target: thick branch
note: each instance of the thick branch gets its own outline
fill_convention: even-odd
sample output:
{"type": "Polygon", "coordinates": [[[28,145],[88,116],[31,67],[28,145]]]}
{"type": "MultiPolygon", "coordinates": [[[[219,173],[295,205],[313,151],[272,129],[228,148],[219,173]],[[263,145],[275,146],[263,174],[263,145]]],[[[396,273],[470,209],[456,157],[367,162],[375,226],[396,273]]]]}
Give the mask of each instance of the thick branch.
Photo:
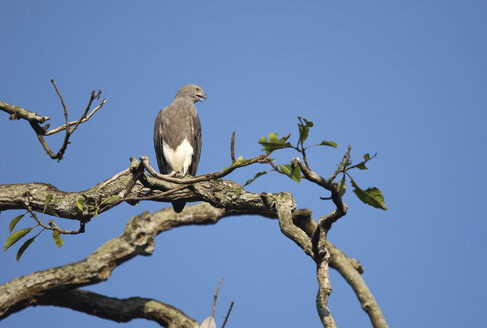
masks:
{"type": "Polygon", "coordinates": [[[188,207],[185,211],[178,215],[170,208],[153,213],[144,213],[131,219],[122,235],[106,243],[85,259],[79,262],[38,272],[24,277],[20,277],[0,286],[0,318],[5,317],[26,307],[37,303],[39,299],[50,293],[92,284],[108,279],[114,268],[137,255],[151,255],[154,245],[154,237],[161,232],[180,226],[194,224],[200,225],[216,223],[221,217],[236,214],[260,214],[277,217],[276,203],[291,209],[294,205],[292,197],[288,194],[266,194],[264,198],[262,195],[248,193],[239,195],[245,199],[231,201],[226,193],[230,190],[234,190],[229,181],[221,181],[211,182],[207,181],[202,183],[215,187],[211,190],[204,186],[195,186],[195,190],[202,189],[206,192],[212,193],[213,201],[224,208],[226,200],[233,205],[226,210],[213,207],[205,203],[188,207]],[[214,186],[227,187],[219,189],[214,186]],[[291,205],[283,204],[291,201],[291,205]]]}
{"type": "MultiPolygon", "coordinates": [[[[374,328],[384,328],[388,327],[384,317],[375,299],[361,276],[364,271],[363,267],[358,260],[347,256],[330,242],[326,240],[325,248],[326,252],[330,255],[329,260],[329,266],[338,271],[342,276],[350,285],[354,291],[362,307],[369,317],[374,328]]],[[[294,211],[293,220],[294,224],[302,229],[310,238],[316,230],[318,224],[313,219],[311,215],[311,211],[307,209],[303,209],[294,211]]],[[[326,285],[325,280],[322,285],[326,285]]],[[[326,288],[322,290],[326,293],[326,288]]]]}
{"type": "Polygon", "coordinates": [[[39,183],[0,185],[0,211],[11,209],[26,209],[29,205],[34,211],[43,212],[45,200],[50,193],[54,196],[48,206],[49,210],[56,212],[60,217],[77,220],[88,221],[95,213],[94,208],[99,207],[98,214],[126,200],[151,199],[155,201],[167,202],[175,200],[196,201],[205,201],[216,207],[230,210],[243,211],[250,214],[255,213],[265,215],[271,212],[269,205],[263,195],[251,193],[244,190],[238,196],[235,190],[241,186],[232,181],[220,179],[207,180],[188,186],[179,187],[179,185],[157,179],[137,170],[138,162],[132,158],[132,171],[124,171],[128,174],[118,174],[114,177],[96,185],[87,190],[78,192],[64,192],[49,184],[39,183]],[[114,195],[119,195],[121,199],[109,204],[101,204],[105,200],[114,195]],[[84,207],[83,211],[78,208],[77,203],[80,199],[84,201],[84,207]]]}
{"type": "Polygon", "coordinates": [[[97,283],[108,279],[115,268],[119,265],[138,255],[151,255],[153,250],[155,236],[164,231],[180,226],[194,224],[202,225],[216,223],[222,216],[225,210],[217,209],[207,204],[203,203],[189,208],[182,213],[178,215],[170,208],[153,213],[146,212],[130,219],[122,235],[107,242],[84,260],[60,267],[52,268],[25,276],[16,278],[0,287],[0,319],[23,309],[28,306],[37,304],[41,299],[51,293],[97,283]]]}
{"type": "Polygon", "coordinates": [[[318,290],[316,300],[316,305],[318,313],[322,323],[325,328],[336,328],[336,324],[328,307],[328,298],[332,291],[330,282],[329,278],[328,265],[330,257],[329,253],[325,253],[322,257],[321,261],[317,261],[317,270],[318,290]]]}
{"type": "Polygon", "coordinates": [[[382,313],[376,301],[360,274],[361,272],[351,263],[350,258],[346,257],[345,254],[335,247],[331,247],[327,249],[331,256],[330,266],[334,267],[345,279],[353,289],[363,309],[368,315],[374,328],[387,328],[388,326],[382,313]]]}
{"type": "MultiPolygon", "coordinates": [[[[332,224],[336,222],[340,218],[346,215],[348,207],[343,201],[337,189],[337,184],[332,182],[332,179],[328,180],[320,176],[316,173],[310,169],[297,157],[292,160],[291,165],[295,166],[299,166],[305,178],[310,181],[317,184],[330,191],[331,191],[331,198],[336,207],[336,209],[326,216],[320,219],[320,225],[327,231],[331,228],[332,224]]],[[[350,145],[344,158],[348,158],[348,156],[350,149],[350,145]]]]}
{"type": "Polygon", "coordinates": [[[291,194],[287,193],[281,193],[276,205],[277,212],[279,221],[279,225],[282,233],[290,239],[294,241],[305,253],[313,258],[314,257],[312,249],[311,240],[304,231],[295,225],[292,220],[293,216],[292,212],[296,207],[293,199],[291,194]]]}
{"type": "MultiPolygon", "coordinates": [[[[35,273],[24,277],[17,278],[4,285],[0,286],[0,319],[31,305],[42,304],[47,304],[46,297],[56,294],[61,290],[67,290],[84,285],[94,284],[108,278],[115,267],[137,255],[148,255],[152,252],[155,235],[161,232],[179,226],[191,224],[213,224],[223,217],[241,214],[257,214],[254,209],[232,209],[226,210],[218,209],[203,203],[198,205],[188,206],[182,214],[177,215],[170,209],[165,209],[152,214],[146,213],[131,219],[122,235],[108,242],[87,258],[80,262],[35,273]]],[[[282,220],[288,220],[289,211],[294,207],[294,203],[289,194],[282,194],[276,195],[266,194],[261,198],[266,199],[266,203],[271,210],[263,209],[264,217],[277,218],[280,211],[282,220]]],[[[356,259],[347,257],[330,243],[328,241],[326,247],[330,255],[330,266],[338,270],[343,275],[341,267],[351,267],[358,272],[364,271],[356,259]],[[348,263],[340,263],[344,261],[348,263]]],[[[310,210],[295,210],[292,216],[292,220],[307,236],[311,236],[316,226],[316,222],[312,219],[310,210]]],[[[357,279],[361,279],[360,274],[357,279]]]]}
{"type": "Polygon", "coordinates": [[[109,297],[88,291],[78,290],[70,290],[50,294],[46,297],[40,299],[37,305],[52,305],[67,308],[117,322],[128,322],[137,318],[155,321],[163,327],[172,328],[199,328],[199,323],[189,317],[181,311],[171,306],[153,299],[134,297],[123,299],[109,297]]]}

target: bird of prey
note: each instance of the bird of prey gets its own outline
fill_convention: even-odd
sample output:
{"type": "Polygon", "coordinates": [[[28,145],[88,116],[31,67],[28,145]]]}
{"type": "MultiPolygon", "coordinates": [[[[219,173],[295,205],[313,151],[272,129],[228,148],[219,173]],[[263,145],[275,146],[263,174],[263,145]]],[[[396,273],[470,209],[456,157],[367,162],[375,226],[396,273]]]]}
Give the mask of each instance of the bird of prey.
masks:
{"type": "MultiPolygon", "coordinates": [[[[186,84],[179,89],[172,103],[168,106],[160,110],[155,121],[154,132],[154,144],[156,156],[160,172],[171,176],[182,177],[188,174],[194,176],[200,159],[201,145],[201,124],[194,104],[207,98],[201,87],[193,84],[186,84]]],[[[178,213],[184,209],[185,201],[172,201],[174,211],[178,213]]]]}

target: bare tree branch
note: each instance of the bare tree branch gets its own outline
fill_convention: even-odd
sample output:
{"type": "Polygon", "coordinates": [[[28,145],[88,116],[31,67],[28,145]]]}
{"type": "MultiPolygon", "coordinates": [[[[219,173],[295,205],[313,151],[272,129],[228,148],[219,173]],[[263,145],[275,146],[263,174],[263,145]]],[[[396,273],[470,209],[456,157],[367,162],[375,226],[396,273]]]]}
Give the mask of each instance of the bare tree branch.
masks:
{"type": "Polygon", "coordinates": [[[21,107],[20,106],[10,105],[2,101],[0,101],[0,109],[10,114],[11,114],[9,118],[11,120],[17,120],[22,118],[30,122],[34,122],[42,124],[43,123],[48,120],[50,120],[50,117],[38,115],[37,113],[33,112],[32,112],[21,107]]]}
{"type": "Polygon", "coordinates": [[[221,328],[224,328],[228,320],[230,314],[232,310],[234,304],[233,300],[230,305],[229,309],[226,316],[221,328]]]}
{"type": "Polygon", "coordinates": [[[279,220],[279,225],[282,233],[290,239],[294,241],[306,254],[313,258],[314,256],[311,241],[304,231],[299,228],[293,224],[292,217],[293,217],[292,212],[296,206],[294,200],[290,194],[285,193],[281,193],[280,196],[281,200],[277,202],[276,207],[279,220]]]}
{"type": "Polygon", "coordinates": [[[214,294],[213,301],[213,303],[211,317],[214,318],[215,311],[216,307],[216,303],[218,295],[218,292],[222,282],[224,279],[224,277],[222,277],[220,281],[214,294]]]}
{"type": "Polygon", "coordinates": [[[51,80],[56,92],[60,98],[66,123],[60,127],[47,131],[49,127],[49,124],[42,126],[40,124],[44,123],[51,118],[49,117],[40,115],[36,113],[27,110],[19,106],[12,106],[0,100],[0,109],[12,115],[9,117],[12,120],[21,118],[27,120],[35,132],[38,139],[46,152],[52,159],[61,160],[63,157],[69,143],[69,139],[79,125],[89,120],[93,114],[97,111],[106,103],[106,99],[103,99],[97,107],[87,116],[88,111],[89,111],[94,100],[99,99],[101,93],[100,89],[95,95],[95,91],[92,91],[87,107],[79,120],[71,122],[68,121],[68,113],[67,108],[54,80],[51,80]],[[48,136],[59,132],[65,130],[65,135],[63,143],[58,152],[54,153],[49,146],[43,136],[48,136]],[[72,129],[69,128],[74,125],[72,129]]]}
{"type": "Polygon", "coordinates": [[[374,328],[387,328],[388,326],[382,313],[376,301],[360,274],[364,271],[360,265],[359,270],[357,270],[350,258],[346,257],[344,253],[335,247],[328,247],[327,249],[331,256],[330,265],[340,273],[353,289],[363,309],[368,315],[374,328]],[[360,273],[360,267],[362,270],[360,273]]]}
{"type": "Polygon", "coordinates": [[[231,152],[230,150],[232,164],[235,163],[236,160],[234,146],[235,148],[235,131],[233,131],[231,139],[231,152]]]}
{"type": "MultiPolygon", "coordinates": [[[[354,291],[362,307],[367,313],[374,328],[384,328],[388,327],[384,317],[375,299],[361,276],[364,271],[363,266],[356,259],[346,256],[341,250],[336,247],[328,240],[326,240],[325,248],[327,253],[329,253],[329,266],[338,271],[342,276],[350,285],[354,291]]],[[[295,210],[293,214],[293,220],[294,224],[302,229],[311,238],[318,225],[313,219],[311,215],[311,211],[307,209],[295,210]]]]}
{"type": "Polygon", "coordinates": [[[180,310],[171,306],[156,300],[146,298],[134,297],[123,299],[109,297],[88,291],[80,290],[69,290],[49,294],[45,297],[40,298],[36,305],[50,305],[62,307],[118,322],[128,322],[137,318],[150,320],[156,322],[163,327],[172,328],[198,328],[199,324],[180,310]]]}
{"type": "Polygon", "coordinates": [[[337,169],[332,175],[329,180],[331,182],[335,179],[337,175],[341,172],[346,163],[349,161],[350,157],[351,146],[349,145],[347,148],[347,150],[344,155],[337,169]]]}

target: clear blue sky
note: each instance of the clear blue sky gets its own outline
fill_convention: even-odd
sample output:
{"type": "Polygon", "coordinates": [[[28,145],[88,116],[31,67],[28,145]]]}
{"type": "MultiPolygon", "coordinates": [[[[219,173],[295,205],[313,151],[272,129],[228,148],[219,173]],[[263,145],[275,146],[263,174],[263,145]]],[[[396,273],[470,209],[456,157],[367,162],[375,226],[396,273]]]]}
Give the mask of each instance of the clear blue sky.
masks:
{"type": "MultiPolygon", "coordinates": [[[[367,152],[379,154],[367,170],[354,174],[361,187],[376,186],[383,191],[388,209],[387,213],[361,204],[350,191],[345,197],[350,213],[333,227],[328,239],[365,265],[364,277],[392,327],[485,327],[486,261],[485,171],[487,63],[487,5],[485,1],[322,1],[206,1],[1,1],[0,100],[53,117],[52,127],[63,124],[62,109],[49,81],[54,77],[74,118],[80,115],[92,89],[102,89],[109,103],[75,134],[63,160],[59,164],[47,157],[26,121],[9,121],[7,114],[0,114],[0,134],[2,145],[0,183],[50,182],[62,190],[79,192],[129,167],[129,156],[154,155],[152,141],[153,121],[159,109],[168,104],[181,84],[195,83],[204,87],[209,101],[197,105],[203,128],[203,145],[199,173],[207,173],[226,167],[230,161],[229,142],[232,130],[237,132],[236,153],[248,158],[259,154],[258,138],[271,132],[295,132],[298,114],[315,122],[309,141],[335,140],[340,149],[324,148],[310,152],[311,167],[327,178],[350,143],[353,160],[367,152]]],[[[314,263],[279,231],[277,221],[254,217],[227,218],[215,226],[183,228],[158,236],[154,256],[135,259],[116,269],[109,281],[87,288],[114,297],[149,296],[173,305],[200,321],[210,314],[212,296],[221,276],[225,276],[218,301],[216,317],[219,327],[231,300],[236,302],[228,327],[320,327],[315,305],[316,284],[314,263]]],[[[167,204],[144,202],[135,207],[123,205],[91,221],[84,235],[65,237],[65,246],[58,250],[48,235],[41,236],[17,264],[14,249],[0,255],[0,284],[35,271],[80,260],[108,240],[120,234],[130,216],[159,209],[167,204]]],[[[157,327],[154,323],[138,320],[122,325],[65,309],[37,307],[12,315],[1,323],[0,327],[31,327],[33,322],[45,327],[157,327]]],[[[292,191],[300,208],[311,208],[316,218],[329,212],[333,207],[318,197],[327,195],[309,183],[297,184],[278,175],[264,177],[247,189],[256,192],[292,191]]],[[[349,286],[333,271],[330,306],[339,327],[365,327],[370,324],[349,286]]],[[[0,213],[0,242],[6,240],[9,220],[18,214],[15,210],[0,213]]],[[[241,184],[262,168],[241,169],[227,177],[241,184]]],[[[283,152],[276,157],[284,164],[295,154],[283,152]]],[[[53,137],[48,141],[57,147],[62,139],[53,137]]],[[[60,221],[66,228],[73,224],[60,221]]]]}

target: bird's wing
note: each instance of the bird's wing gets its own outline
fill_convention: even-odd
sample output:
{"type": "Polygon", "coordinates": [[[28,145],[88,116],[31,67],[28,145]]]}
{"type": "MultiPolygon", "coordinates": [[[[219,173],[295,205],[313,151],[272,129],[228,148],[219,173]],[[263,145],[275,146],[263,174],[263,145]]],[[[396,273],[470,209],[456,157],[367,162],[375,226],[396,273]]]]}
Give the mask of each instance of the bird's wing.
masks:
{"type": "Polygon", "coordinates": [[[197,168],[199,163],[202,143],[201,124],[195,108],[193,115],[192,113],[191,118],[191,122],[192,132],[191,136],[189,140],[193,149],[193,155],[190,167],[189,172],[192,176],[196,175],[197,168]]]}
{"type": "Polygon", "coordinates": [[[164,157],[163,146],[164,141],[163,138],[165,128],[168,126],[167,118],[164,114],[167,109],[167,107],[161,110],[160,110],[156,118],[154,128],[154,145],[156,156],[157,161],[160,173],[165,174],[169,174],[170,169],[167,162],[164,157]]]}

